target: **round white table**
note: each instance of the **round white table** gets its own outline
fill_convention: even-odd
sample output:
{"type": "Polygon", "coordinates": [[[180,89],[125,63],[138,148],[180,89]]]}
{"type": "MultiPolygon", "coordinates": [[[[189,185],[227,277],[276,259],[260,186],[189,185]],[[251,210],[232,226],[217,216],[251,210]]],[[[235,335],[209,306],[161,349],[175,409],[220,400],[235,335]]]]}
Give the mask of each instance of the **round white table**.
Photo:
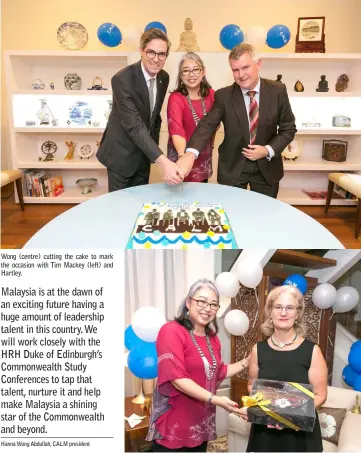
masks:
{"type": "Polygon", "coordinates": [[[176,186],[169,186],[165,184],[151,184],[117,191],[87,201],[67,211],[51,221],[35,234],[24,247],[34,249],[48,248],[57,249],[75,249],[108,248],[124,249],[143,203],[164,201],[171,202],[213,202],[222,205],[227,213],[239,248],[291,248],[344,249],[343,245],[326,229],[321,224],[297,209],[281,201],[249,191],[225,185],[196,183],[184,183],[176,186]]]}

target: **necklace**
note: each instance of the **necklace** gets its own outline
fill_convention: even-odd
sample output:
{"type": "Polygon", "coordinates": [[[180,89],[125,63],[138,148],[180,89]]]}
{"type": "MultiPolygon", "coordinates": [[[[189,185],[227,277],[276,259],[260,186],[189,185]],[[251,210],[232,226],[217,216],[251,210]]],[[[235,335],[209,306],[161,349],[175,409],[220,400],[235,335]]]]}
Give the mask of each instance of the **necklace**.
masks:
{"type": "MultiPolygon", "coordinates": [[[[186,96],[188,103],[189,107],[192,113],[192,115],[196,125],[197,125],[200,120],[197,114],[194,109],[192,102],[189,95],[186,96]]],[[[207,112],[204,99],[205,98],[201,97],[202,110],[203,116],[207,116],[207,112]]]]}
{"type": "Polygon", "coordinates": [[[283,348],[290,345],[294,343],[298,337],[297,331],[296,333],[295,331],[295,335],[291,342],[286,343],[282,342],[278,343],[274,340],[274,335],[271,336],[271,340],[274,346],[275,346],[282,349],[283,348]]]}
{"type": "Polygon", "coordinates": [[[212,358],[212,365],[210,365],[208,361],[203,352],[199,346],[195,338],[194,334],[192,330],[189,331],[192,340],[198,351],[202,359],[204,364],[205,372],[207,379],[210,380],[212,379],[217,368],[217,362],[211,345],[210,340],[208,335],[206,335],[206,339],[207,347],[209,351],[212,358]]]}

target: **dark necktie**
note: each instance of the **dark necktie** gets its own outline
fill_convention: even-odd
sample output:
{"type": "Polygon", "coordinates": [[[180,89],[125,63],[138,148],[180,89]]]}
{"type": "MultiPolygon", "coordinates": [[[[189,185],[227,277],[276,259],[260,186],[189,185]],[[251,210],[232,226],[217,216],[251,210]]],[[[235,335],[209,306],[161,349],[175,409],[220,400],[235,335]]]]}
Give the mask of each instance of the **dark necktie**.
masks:
{"type": "Polygon", "coordinates": [[[257,130],[259,115],[259,108],[256,99],[255,100],[256,91],[248,91],[247,94],[250,98],[249,112],[250,134],[250,144],[253,144],[255,140],[257,130]]]}
{"type": "Polygon", "coordinates": [[[154,87],[155,79],[153,78],[151,78],[149,82],[150,82],[149,89],[149,95],[150,107],[150,111],[151,117],[154,109],[154,87]]]}

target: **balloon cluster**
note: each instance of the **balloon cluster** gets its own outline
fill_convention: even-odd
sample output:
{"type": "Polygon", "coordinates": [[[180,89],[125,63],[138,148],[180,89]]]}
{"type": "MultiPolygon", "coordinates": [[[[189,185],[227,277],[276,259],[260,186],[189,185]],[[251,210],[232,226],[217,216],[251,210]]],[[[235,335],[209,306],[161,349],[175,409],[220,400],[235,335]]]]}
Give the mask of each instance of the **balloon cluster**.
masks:
{"type": "Polygon", "coordinates": [[[361,391],[361,340],[357,340],[359,341],[354,342],[350,350],[348,357],[348,361],[349,363],[343,370],[342,376],[345,383],[357,391],[361,391]]]}
{"type": "Polygon", "coordinates": [[[166,321],[164,315],[160,310],[154,307],[149,306],[138,309],[133,315],[131,324],[126,328],[124,340],[126,348],[130,351],[127,358],[127,364],[130,371],[137,377],[143,379],[152,379],[156,378],[158,373],[157,366],[157,361],[156,340],[160,329],[166,321]]]}
{"type": "MultiPolygon", "coordinates": [[[[229,298],[234,297],[238,294],[240,287],[240,283],[244,286],[253,289],[257,287],[261,281],[263,276],[263,269],[261,264],[259,261],[250,259],[241,259],[236,264],[233,272],[224,272],[218,275],[215,281],[215,284],[221,297],[225,297],[229,298]]],[[[249,330],[249,319],[246,313],[238,309],[234,309],[227,313],[224,319],[224,324],[226,329],[230,334],[238,336],[244,335],[249,330]]]]}
{"type": "Polygon", "coordinates": [[[276,49],[284,47],[290,40],[291,34],[289,29],[286,25],[278,24],[273,26],[267,32],[265,28],[260,26],[255,26],[251,27],[244,33],[238,25],[232,24],[228,24],[222,28],[219,37],[221,43],[224,48],[231,50],[237,45],[242,43],[245,39],[246,42],[255,46],[260,46],[266,44],[271,48],[276,49]]]}
{"type": "Polygon", "coordinates": [[[334,286],[328,283],[322,283],[317,286],[314,290],[312,294],[312,300],[315,306],[320,309],[327,309],[332,307],[333,313],[343,313],[347,312],[351,310],[357,305],[359,298],[358,292],[355,288],[348,286],[342,287],[337,290],[334,286]]]}

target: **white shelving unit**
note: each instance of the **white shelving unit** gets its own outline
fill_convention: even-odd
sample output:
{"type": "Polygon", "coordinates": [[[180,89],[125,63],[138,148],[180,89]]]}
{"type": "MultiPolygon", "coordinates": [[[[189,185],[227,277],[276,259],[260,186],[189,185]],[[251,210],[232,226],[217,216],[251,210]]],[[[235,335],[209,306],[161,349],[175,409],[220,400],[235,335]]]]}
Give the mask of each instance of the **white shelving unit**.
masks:
{"type": "MultiPolygon", "coordinates": [[[[7,88],[12,160],[14,168],[21,169],[37,168],[46,170],[49,174],[63,176],[65,193],[57,197],[38,198],[24,197],[27,203],[77,203],[107,192],[107,177],[105,168],[97,161],[95,154],[89,159],[81,160],[75,151],[74,159],[70,161],[63,160],[67,152],[66,140],[76,142],[77,148],[86,143],[96,147],[96,141],[100,139],[106,125],[104,114],[112,95],[110,83],[111,77],[122,68],[139,60],[138,52],[125,53],[49,51],[9,51],[5,55],[6,84],[7,88]],[[69,108],[75,101],[87,101],[93,111],[92,120],[100,121],[98,127],[89,126],[81,127],[67,124],[69,108]],[[36,112],[40,106],[40,99],[45,99],[59,122],[58,126],[40,126],[38,120],[35,126],[25,126],[26,120],[37,120],[36,112]],[[55,141],[58,147],[54,160],[49,162],[39,161],[41,144],[48,140],[55,141]],[[94,177],[99,180],[91,195],[83,195],[74,182],[81,177],[94,177]],[[82,79],[81,91],[65,90],[64,77],[67,73],[77,73],[82,79]],[[97,76],[101,77],[107,90],[99,91],[88,90],[97,76]],[[32,90],[32,81],[40,78],[46,85],[44,90],[32,90]],[[56,89],[50,90],[50,82],[54,83],[56,89]]],[[[341,171],[361,173],[361,71],[361,54],[291,54],[267,53],[261,55],[262,61],[261,76],[275,81],[278,74],[282,74],[282,81],[286,84],[292,108],[295,114],[298,132],[295,138],[302,142],[302,155],[295,161],[285,161],[285,176],[281,181],[279,199],[293,205],[302,204],[317,205],[324,204],[324,200],[311,200],[302,190],[327,190],[328,172],[341,171]],[[347,161],[338,163],[322,160],[322,142],[329,139],[348,141],[347,161]],[[352,128],[332,128],[332,115],[346,115],[352,119],[352,128]],[[348,90],[343,93],[336,92],[335,85],[338,77],[345,72],[349,78],[348,90]],[[315,92],[322,73],[330,85],[327,93],[315,92]],[[304,128],[302,122],[315,121],[322,123],[320,128],[304,128]],[[305,89],[303,93],[294,92],[294,86],[297,80],[301,81],[305,89]]],[[[228,52],[201,52],[207,71],[207,77],[213,88],[217,89],[233,83],[233,79],[228,63],[228,52]]],[[[174,90],[180,54],[172,51],[163,68],[170,74],[169,91],[174,90]]],[[[161,148],[165,153],[168,137],[166,111],[168,94],[163,105],[162,115],[163,119],[160,141],[161,148]]],[[[335,199],[332,204],[355,204],[355,201],[335,199]]],[[[221,143],[224,134],[222,126],[217,133],[216,143],[221,143]]]]}
{"type": "Polygon", "coordinates": [[[101,139],[107,121],[104,115],[112,98],[111,77],[118,71],[129,64],[130,53],[47,51],[10,51],[5,53],[5,65],[8,100],[11,151],[13,167],[21,170],[32,169],[41,169],[51,176],[62,176],[64,187],[64,193],[55,197],[26,197],[26,187],[24,187],[24,202],[29,203],[78,203],[103,194],[107,193],[107,173],[104,167],[96,158],[97,141],[101,139]],[[92,109],[92,121],[97,120],[100,126],[68,124],[70,106],[79,101],[87,102],[92,109]],[[40,99],[45,99],[53,114],[58,121],[58,126],[42,125],[35,114],[40,107],[40,99]],[[68,73],[77,73],[82,79],[81,90],[66,90],[63,77],[68,73]],[[85,195],[81,194],[82,189],[75,184],[79,178],[97,178],[97,184],[92,187],[92,193],[85,195]],[[48,140],[57,144],[57,150],[52,161],[44,161],[45,156],[41,151],[41,144],[48,140]],[[94,154],[88,159],[81,159],[77,151],[84,143],[93,146],[94,154]],[[65,141],[73,141],[76,146],[73,160],[64,160],[68,150],[65,141]],[[87,90],[93,86],[94,77],[101,77],[105,90],[87,90]],[[40,78],[45,84],[45,89],[32,90],[32,82],[40,78]],[[25,126],[28,120],[36,121],[35,126],[25,126]],[[50,89],[50,82],[54,82],[54,90],[50,89]]]}

